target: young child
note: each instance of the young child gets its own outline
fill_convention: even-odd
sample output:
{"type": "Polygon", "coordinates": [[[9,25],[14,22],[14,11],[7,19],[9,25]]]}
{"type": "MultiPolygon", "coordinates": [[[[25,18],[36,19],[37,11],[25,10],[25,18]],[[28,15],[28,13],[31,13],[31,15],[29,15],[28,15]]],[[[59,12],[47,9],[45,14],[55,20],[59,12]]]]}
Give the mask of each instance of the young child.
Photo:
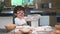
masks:
{"type": "Polygon", "coordinates": [[[14,20],[16,25],[19,26],[27,25],[27,24],[24,18],[24,7],[20,6],[16,6],[14,9],[14,13],[16,17],[14,20]]]}
{"type": "Polygon", "coordinates": [[[14,14],[15,14],[16,18],[14,18],[15,24],[7,24],[5,26],[7,30],[10,32],[11,31],[11,32],[15,32],[15,34],[22,34],[22,33],[26,33],[26,32],[29,33],[31,31],[31,29],[29,29],[30,27],[27,24],[24,17],[24,7],[21,6],[17,6],[14,8],[14,14]],[[28,27],[29,27],[29,28],[28,27]]]}

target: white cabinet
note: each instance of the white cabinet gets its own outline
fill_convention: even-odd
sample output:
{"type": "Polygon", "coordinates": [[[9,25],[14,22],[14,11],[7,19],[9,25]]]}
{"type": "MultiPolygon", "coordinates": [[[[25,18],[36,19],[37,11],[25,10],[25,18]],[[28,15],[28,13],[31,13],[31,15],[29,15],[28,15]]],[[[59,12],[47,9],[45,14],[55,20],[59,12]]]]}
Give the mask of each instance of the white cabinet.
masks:
{"type": "Polygon", "coordinates": [[[4,25],[9,23],[13,23],[13,17],[0,17],[0,28],[4,28],[4,25]]]}
{"type": "Polygon", "coordinates": [[[40,25],[45,25],[45,26],[49,25],[50,17],[48,16],[42,16],[40,19],[40,25]]]}
{"type": "Polygon", "coordinates": [[[35,21],[31,22],[31,26],[37,27],[37,25],[46,26],[48,26],[50,23],[50,16],[41,16],[40,18],[40,22],[35,21]]]}

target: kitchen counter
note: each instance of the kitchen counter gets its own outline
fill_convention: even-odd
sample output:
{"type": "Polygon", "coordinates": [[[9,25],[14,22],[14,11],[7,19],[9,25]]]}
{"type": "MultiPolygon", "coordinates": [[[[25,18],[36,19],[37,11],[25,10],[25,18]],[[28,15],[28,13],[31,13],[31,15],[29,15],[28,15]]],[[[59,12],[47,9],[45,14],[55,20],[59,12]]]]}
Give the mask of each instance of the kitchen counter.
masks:
{"type": "MultiPolygon", "coordinates": [[[[9,33],[0,33],[0,34],[18,34],[14,32],[9,32],[9,33]]],[[[49,34],[50,32],[44,33],[44,34],[49,34]]],[[[19,33],[18,33],[19,34],[19,33]]]]}
{"type": "MultiPolygon", "coordinates": [[[[0,32],[0,34],[19,34],[23,32],[23,33],[30,33],[30,34],[50,34],[51,31],[53,31],[50,29],[50,26],[48,26],[48,28],[46,28],[47,30],[45,30],[43,31],[38,27],[39,29],[36,29],[34,28],[33,30],[30,31],[30,29],[25,29],[25,28],[29,28],[25,26],[25,28],[24,29],[21,29],[19,28],[19,30],[18,31],[15,29],[9,32],[0,32]],[[49,30],[48,30],[49,29],[49,30]],[[21,31],[21,32],[20,32],[21,31]]],[[[43,27],[47,27],[47,26],[44,26],[42,27],[43,30],[43,27]]],[[[24,27],[23,25],[22,27],[24,27]]],[[[5,30],[4,31],[5,31],[5,30]]]]}
{"type": "MultiPolygon", "coordinates": [[[[0,33],[0,34],[15,34],[15,33],[0,33]]],[[[47,34],[48,34],[49,32],[47,34]]],[[[16,33],[16,34],[18,34],[16,33]]]]}

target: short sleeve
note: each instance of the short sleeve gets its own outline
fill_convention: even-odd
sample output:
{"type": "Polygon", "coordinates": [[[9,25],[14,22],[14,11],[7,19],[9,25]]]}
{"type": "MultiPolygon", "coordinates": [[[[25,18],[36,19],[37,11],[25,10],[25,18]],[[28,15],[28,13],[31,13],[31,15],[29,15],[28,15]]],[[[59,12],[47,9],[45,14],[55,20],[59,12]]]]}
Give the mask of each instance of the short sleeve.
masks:
{"type": "Polygon", "coordinates": [[[21,25],[26,23],[27,22],[23,19],[21,19],[15,18],[15,24],[17,25],[21,25]]]}

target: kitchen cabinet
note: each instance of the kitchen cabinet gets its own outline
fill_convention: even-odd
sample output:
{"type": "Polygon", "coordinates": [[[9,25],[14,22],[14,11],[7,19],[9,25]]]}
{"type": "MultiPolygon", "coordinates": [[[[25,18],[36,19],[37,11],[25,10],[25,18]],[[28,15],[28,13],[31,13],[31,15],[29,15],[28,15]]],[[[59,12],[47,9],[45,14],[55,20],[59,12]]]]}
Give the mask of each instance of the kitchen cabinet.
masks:
{"type": "Polygon", "coordinates": [[[55,26],[56,22],[56,16],[50,16],[50,26],[55,26]]]}
{"type": "Polygon", "coordinates": [[[43,26],[48,26],[50,22],[50,16],[42,16],[40,19],[40,25],[43,26]]]}
{"type": "Polygon", "coordinates": [[[42,16],[40,19],[40,25],[45,25],[43,26],[48,25],[53,27],[54,25],[55,27],[56,21],[56,16],[42,16]]]}
{"type": "Polygon", "coordinates": [[[11,0],[4,0],[4,5],[9,7],[10,5],[11,7],[11,0]]]}
{"type": "Polygon", "coordinates": [[[11,16],[12,17],[8,16],[10,17],[0,17],[0,28],[3,28],[1,29],[5,28],[4,25],[9,23],[13,23],[13,17],[11,16]]]}
{"type": "MultiPolygon", "coordinates": [[[[41,16],[39,20],[38,21],[38,26],[46,26],[50,25],[50,16],[41,16]]],[[[34,26],[35,25],[36,26],[35,22],[28,25],[34,24],[32,25],[34,26]]]]}

